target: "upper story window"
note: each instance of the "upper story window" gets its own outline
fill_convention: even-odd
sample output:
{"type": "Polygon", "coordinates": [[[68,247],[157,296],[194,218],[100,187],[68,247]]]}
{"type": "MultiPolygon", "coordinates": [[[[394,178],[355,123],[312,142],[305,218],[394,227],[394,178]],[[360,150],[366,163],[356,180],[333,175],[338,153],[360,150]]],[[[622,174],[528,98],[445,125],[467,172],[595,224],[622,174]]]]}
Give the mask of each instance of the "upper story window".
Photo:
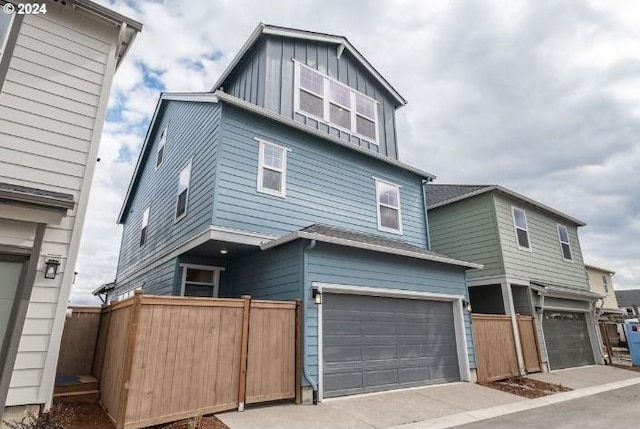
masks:
{"type": "MultiPolygon", "coordinates": [[[[0,13],[0,56],[1,58],[5,49],[7,42],[8,37],[13,21],[15,13],[10,14],[4,13],[0,13]]],[[[0,7],[4,6],[5,2],[0,2],[0,7]]]]}
{"type": "Polygon", "coordinates": [[[140,243],[140,247],[144,246],[146,244],[148,229],[150,207],[147,207],[143,213],[142,221],[141,226],[140,243]]]}
{"type": "Polygon", "coordinates": [[[573,261],[568,230],[566,226],[562,225],[557,225],[557,229],[558,237],[560,242],[563,259],[567,261],[573,261]]]}
{"type": "Polygon", "coordinates": [[[603,286],[606,294],[607,293],[609,292],[608,286],[608,282],[607,277],[606,275],[602,275],[603,286]]]}
{"type": "Polygon", "coordinates": [[[402,225],[399,186],[395,184],[376,179],[377,216],[378,218],[378,230],[393,233],[402,234],[402,225]]]}
{"type": "Polygon", "coordinates": [[[179,175],[176,204],[175,221],[179,220],[186,215],[190,182],[191,170],[192,162],[190,161],[182,170],[179,175]]]}
{"type": "Polygon", "coordinates": [[[167,127],[165,127],[161,133],[161,134],[158,140],[157,152],[156,163],[156,169],[159,168],[163,161],[164,157],[165,146],[166,140],[167,127]]]}
{"type": "Polygon", "coordinates": [[[377,101],[319,72],[296,61],[295,65],[296,77],[296,87],[294,99],[294,107],[297,112],[321,121],[341,130],[348,132],[373,143],[377,144],[378,136],[377,101]]]}
{"type": "Polygon", "coordinates": [[[259,162],[257,180],[257,191],[280,197],[286,197],[286,165],[288,149],[278,145],[260,140],[259,140],[259,162]]]}
{"type": "Polygon", "coordinates": [[[531,250],[529,235],[527,220],[525,211],[521,209],[516,207],[512,207],[512,213],[517,240],[518,247],[522,249],[531,250]]]}

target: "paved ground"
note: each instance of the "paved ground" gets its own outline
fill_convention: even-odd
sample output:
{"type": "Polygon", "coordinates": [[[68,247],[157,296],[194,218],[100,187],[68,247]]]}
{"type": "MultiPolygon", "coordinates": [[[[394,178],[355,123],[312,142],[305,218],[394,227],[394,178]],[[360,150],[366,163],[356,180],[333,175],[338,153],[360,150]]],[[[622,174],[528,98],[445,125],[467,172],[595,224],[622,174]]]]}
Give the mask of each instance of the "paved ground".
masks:
{"type": "Polygon", "coordinates": [[[454,383],[445,385],[435,386],[416,389],[346,398],[326,400],[317,406],[309,405],[281,405],[249,409],[242,413],[233,412],[216,415],[232,429],[267,428],[290,429],[322,429],[326,428],[339,429],[362,429],[383,428],[436,418],[457,413],[525,401],[525,398],[520,397],[470,383],[454,383]]]}
{"type": "Polygon", "coordinates": [[[461,426],[455,426],[456,429],[510,429],[514,428],[523,429],[551,428],[558,429],[598,429],[611,427],[636,428],[640,422],[640,414],[638,410],[638,405],[640,397],[640,385],[632,386],[543,407],[499,417],[461,426]]]}
{"type": "MultiPolygon", "coordinates": [[[[548,374],[534,374],[532,378],[563,385],[577,390],[534,399],[528,399],[470,383],[457,383],[393,392],[327,400],[316,406],[277,405],[268,407],[261,406],[239,413],[234,411],[216,416],[232,429],[248,429],[252,428],[271,429],[439,429],[455,427],[469,423],[479,424],[475,428],[493,427],[482,423],[488,420],[518,413],[544,416],[547,408],[559,403],[580,401],[584,398],[619,389],[624,390],[636,386],[628,395],[635,395],[636,401],[640,390],[640,378],[638,373],[624,369],[601,366],[592,366],[553,372],[548,374]]],[[[552,420],[545,426],[551,428],[559,427],[559,421],[552,420]]],[[[519,423],[510,420],[506,427],[520,427],[519,423]]],[[[532,427],[546,427],[531,417],[536,423],[532,427]]],[[[638,427],[638,422],[625,427],[638,427]]],[[[636,406],[624,400],[628,406],[636,406]]],[[[636,421],[640,413],[635,411],[636,421]]]]}

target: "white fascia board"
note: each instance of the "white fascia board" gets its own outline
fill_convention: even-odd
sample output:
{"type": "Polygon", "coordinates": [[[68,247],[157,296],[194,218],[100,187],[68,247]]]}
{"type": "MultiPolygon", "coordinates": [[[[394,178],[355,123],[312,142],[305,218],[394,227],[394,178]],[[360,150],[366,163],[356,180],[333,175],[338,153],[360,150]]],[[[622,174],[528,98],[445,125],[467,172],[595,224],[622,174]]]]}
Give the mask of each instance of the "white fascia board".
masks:
{"type": "Polygon", "coordinates": [[[605,295],[601,295],[597,293],[588,291],[583,291],[559,287],[551,287],[553,286],[542,287],[535,285],[531,285],[531,289],[535,290],[540,294],[545,296],[552,297],[569,299],[585,301],[592,301],[605,298],[605,295]]]}
{"type": "Polygon", "coordinates": [[[219,90],[216,90],[214,94],[219,100],[242,109],[279,122],[307,133],[360,153],[415,174],[424,179],[433,180],[437,177],[427,172],[403,163],[394,159],[360,147],[301,123],[241,99],[219,90]]]}
{"type": "Polygon", "coordinates": [[[257,246],[261,246],[266,241],[271,241],[276,240],[276,237],[268,235],[260,234],[247,231],[215,226],[211,226],[209,230],[210,233],[209,238],[210,240],[221,241],[257,246]]]}
{"type": "Polygon", "coordinates": [[[588,264],[585,264],[585,268],[590,269],[611,275],[612,277],[615,273],[615,271],[600,267],[588,264]]]}
{"type": "Polygon", "coordinates": [[[414,258],[453,265],[462,266],[467,268],[478,269],[483,268],[483,265],[467,262],[445,257],[389,247],[333,237],[320,234],[310,233],[302,231],[286,235],[276,240],[266,243],[261,246],[261,250],[266,250],[300,238],[303,239],[316,240],[322,242],[357,248],[391,254],[410,257],[414,258]]]}

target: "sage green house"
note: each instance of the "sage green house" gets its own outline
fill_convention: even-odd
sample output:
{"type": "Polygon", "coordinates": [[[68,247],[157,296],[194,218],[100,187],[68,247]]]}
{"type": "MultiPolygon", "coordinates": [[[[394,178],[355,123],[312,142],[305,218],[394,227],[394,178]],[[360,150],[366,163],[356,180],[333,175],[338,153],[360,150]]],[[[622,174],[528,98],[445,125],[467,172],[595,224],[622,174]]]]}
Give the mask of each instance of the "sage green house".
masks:
{"type": "Polygon", "coordinates": [[[495,185],[430,185],[427,191],[430,239],[433,250],[467,261],[482,264],[485,268],[466,271],[470,303],[474,313],[511,315],[519,365],[523,372],[524,367],[516,320],[516,314],[533,316],[536,321],[539,353],[544,371],[584,365],[603,363],[595,321],[597,304],[601,296],[590,289],[578,235],[578,227],[586,226],[584,222],[508,189],[495,185]]]}

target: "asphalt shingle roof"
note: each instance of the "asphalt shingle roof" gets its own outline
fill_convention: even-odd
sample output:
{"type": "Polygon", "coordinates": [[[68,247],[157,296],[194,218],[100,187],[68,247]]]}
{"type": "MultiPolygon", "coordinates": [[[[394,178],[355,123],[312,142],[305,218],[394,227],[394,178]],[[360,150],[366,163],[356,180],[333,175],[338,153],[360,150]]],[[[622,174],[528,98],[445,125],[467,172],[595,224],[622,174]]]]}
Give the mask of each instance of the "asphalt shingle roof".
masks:
{"type": "Polygon", "coordinates": [[[616,298],[620,307],[629,307],[635,305],[640,305],[640,289],[632,289],[630,290],[619,290],[615,291],[616,298]]]}
{"type": "Polygon", "coordinates": [[[427,203],[428,207],[438,204],[442,202],[447,201],[490,187],[490,185],[469,185],[447,184],[429,184],[427,187],[427,203]]]}

